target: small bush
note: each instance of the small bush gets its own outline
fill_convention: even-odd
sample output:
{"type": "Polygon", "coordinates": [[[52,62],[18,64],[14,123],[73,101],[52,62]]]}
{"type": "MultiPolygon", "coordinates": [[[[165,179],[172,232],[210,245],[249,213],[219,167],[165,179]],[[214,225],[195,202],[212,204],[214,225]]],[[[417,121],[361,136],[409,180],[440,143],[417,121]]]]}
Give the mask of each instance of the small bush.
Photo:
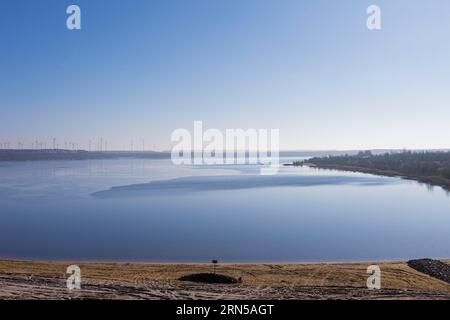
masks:
{"type": "Polygon", "coordinates": [[[227,284],[234,284],[239,283],[239,280],[229,276],[219,274],[207,273],[202,273],[198,274],[194,274],[183,276],[178,279],[181,281],[185,281],[203,283],[227,284]]]}

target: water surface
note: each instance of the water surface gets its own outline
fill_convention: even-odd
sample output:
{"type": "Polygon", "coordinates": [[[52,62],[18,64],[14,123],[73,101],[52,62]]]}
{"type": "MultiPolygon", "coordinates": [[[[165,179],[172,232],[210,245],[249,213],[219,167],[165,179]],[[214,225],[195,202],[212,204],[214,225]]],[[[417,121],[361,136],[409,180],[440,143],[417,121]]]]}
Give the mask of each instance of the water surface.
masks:
{"type": "Polygon", "coordinates": [[[450,199],[445,191],[406,180],[362,174],[301,168],[283,167],[277,176],[259,176],[259,166],[242,166],[186,167],[173,166],[169,160],[127,160],[120,160],[11,162],[5,162],[0,164],[0,257],[7,258],[181,262],[207,262],[213,259],[230,262],[272,262],[337,261],[450,257],[450,199]]]}

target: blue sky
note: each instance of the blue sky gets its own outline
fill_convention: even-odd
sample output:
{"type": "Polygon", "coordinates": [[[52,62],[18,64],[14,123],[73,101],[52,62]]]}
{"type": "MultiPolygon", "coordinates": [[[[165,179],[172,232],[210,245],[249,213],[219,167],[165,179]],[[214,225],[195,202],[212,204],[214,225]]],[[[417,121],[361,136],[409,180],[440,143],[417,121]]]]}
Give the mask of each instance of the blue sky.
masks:
{"type": "Polygon", "coordinates": [[[82,147],[87,147],[88,141],[107,140],[110,149],[128,149],[132,139],[138,146],[144,137],[148,148],[170,149],[170,133],[177,128],[192,128],[194,120],[203,120],[205,128],[280,128],[281,149],[427,148],[449,148],[450,134],[450,2],[446,0],[347,1],[253,0],[71,0],[45,0],[39,1],[3,0],[0,7],[0,142],[23,142],[29,145],[35,140],[50,141],[55,136],[61,145],[64,141],[76,142],[82,147]],[[382,31],[369,31],[366,27],[366,8],[372,4],[380,5],[382,12],[382,31]],[[66,28],[66,7],[71,4],[80,5],[82,12],[82,30],[70,31],[66,28]]]}

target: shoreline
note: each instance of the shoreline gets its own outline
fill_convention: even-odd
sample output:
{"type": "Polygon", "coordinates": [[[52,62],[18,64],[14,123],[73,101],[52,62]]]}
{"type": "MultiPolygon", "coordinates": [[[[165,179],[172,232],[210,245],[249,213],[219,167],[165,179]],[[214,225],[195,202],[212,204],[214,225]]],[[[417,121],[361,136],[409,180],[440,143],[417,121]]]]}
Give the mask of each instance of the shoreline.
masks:
{"type": "MultiPolygon", "coordinates": [[[[143,260],[101,260],[65,259],[30,258],[26,258],[4,257],[0,256],[0,263],[8,261],[8,262],[33,263],[61,263],[68,264],[72,263],[91,264],[125,264],[148,265],[189,265],[198,266],[211,265],[210,261],[197,262],[193,261],[159,261],[151,260],[147,261],[143,260]]],[[[224,261],[218,260],[219,265],[302,265],[330,265],[363,264],[376,264],[401,263],[409,261],[405,258],[396,258],[392,259],[342,260],[318,261],[313,260],[305,261],[236,261],[224,261]]],[[[450,263],[450,257],[434,257],[435,260],[447,261],[450,263]]]]}
{"type": "MultiPolygon", "coordinates": [[[[293,299],[297,300],[314,299],[450,299],[450,284],[422,273],[408,266],[407,261],[387,261],[324,263],[273,263],[265,264],[219,263],[216,267],[216,273],[242,279],[242,283],[233,285],[204,284],[178,281],[181,276],[197,273],[213,273],[213,264],[110,262],[96,262],[9,260],[0,260],[0,299],[224,299],[246,300],[257,299],[293,299]],[[66,272],[68,266],[74,264],[80,266],[82,287],[80,291],[69,291],[66,287],[66,281],[69,276],[66,272]],[[381,290],[367,290],[367,267],[374,264],[379,265],[382,273],[381,280],[382,286],[381,290]]],[[[450,266],[450,259],[440,260],[450,266]]]]}
{"type": "Polygon", "coordinates": [[[355,166],[333,165],[319,165],[311,163],[306,163],[302,165],[304,165],[313,168],[325,170],[333,170],[369,174],[386,177],[391,177],[400,178],[405,180],[409,180],[425,184],[432,186],[441,187],[445,191],[450,191],[450,181],[444,179],[439,177],[423,177],[411,175],[412,176],[405,175],[395,171],[375,169],[371,168],[367,168],[355,166]]]}

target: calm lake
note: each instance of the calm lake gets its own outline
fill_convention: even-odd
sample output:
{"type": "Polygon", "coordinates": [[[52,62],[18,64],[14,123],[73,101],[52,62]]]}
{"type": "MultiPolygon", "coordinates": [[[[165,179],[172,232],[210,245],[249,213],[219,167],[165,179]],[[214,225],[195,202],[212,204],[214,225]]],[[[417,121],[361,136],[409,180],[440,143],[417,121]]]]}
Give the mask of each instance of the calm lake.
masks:
{"type": "Polygon", "coordinates": [[[208,262],[213,259],[225,262],[288,262],[370,260],[450,257],[450,196],[439,187],[431,188],[412,181],[362,174],[301,168],[283,167],[277,176],[260,176],[258,166],[217,166],[199,167],[173,166],[170,160],[122,160],[8,162],[0,163],[0,258],[176,262],[208,262]]]}

